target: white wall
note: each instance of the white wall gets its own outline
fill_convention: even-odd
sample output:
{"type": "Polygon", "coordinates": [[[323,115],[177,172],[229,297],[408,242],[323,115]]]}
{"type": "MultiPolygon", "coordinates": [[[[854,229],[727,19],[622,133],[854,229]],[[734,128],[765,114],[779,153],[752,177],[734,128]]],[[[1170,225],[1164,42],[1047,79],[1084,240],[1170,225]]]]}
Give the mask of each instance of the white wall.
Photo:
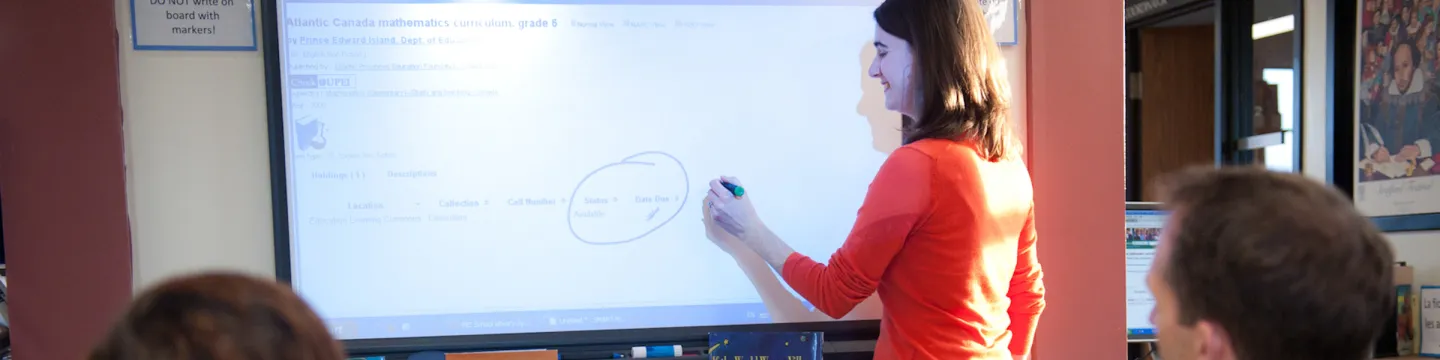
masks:
{"type": "MultiPolygon", "coordinates": [[[[202,270],[225,269],[269,276],[274,276],[273,235],[271,217],[267,131],[263,60],[261,52],[163,52],[131,50],[129,0],[116,0],[116,22],[121,41],[120,68],[125,127],[128,191],[133,243],[134,285],[138,290],[169,277],[202,270]]],[[[1024,25],[1021,19],[1021,46],[1005,47],[1015,100],[1013,112],[1024,136],[1025,82],[1024,25]]]]}
{"type": "MultiPolygon", "coordinates": [[[[1330,166],[1326,162],[1325,136],[1325,92],[1327,60],[1325,54],[1327,45],[1326,30],[1327,2],[1323,0],[1305,0],[1303,33],[1304,41],[1303,67],[1304,79],[1302,137],[1304,171],[1307,175],[1323,180],[1330,166]]],[[[1417,281],[1430,284],[1440,284],[1440,230],[1388,234],[1399,261],[1404,261],[1415,267],[1417,281]]],[[[1351,101],[1347,98],[1336,101],[1351,101]]]]}
{"type": "MultiPolygon", "coordinates": [[[[1028,36],[1024,18],[1024,13],[1022,8],[1017,25],[1019,29],[1019,45],[1002,47],[1001,52],[1005,58],[1011,86],[1012,101],[1011,118],[1013,123],[1017,128],[1017,136],[1025,140],[1028,129],[1027,106],[1026,98],[1027,92],[1027,66],[1025,46],[1028,36]]],[[[1021,2],[1022,7],[1029,2],[1021,2]]]]}
{"type": "Polygon", "coordinates": [[[263,61],[260,52],[163,52],[131,50],[129,0],[116,0],[116,17],[120,40],[120,67],[127,164],[127,185],[132,230],[134,286],[139,289],[167,277],[203,269],[225,269],[274,276],[263,61]]]}

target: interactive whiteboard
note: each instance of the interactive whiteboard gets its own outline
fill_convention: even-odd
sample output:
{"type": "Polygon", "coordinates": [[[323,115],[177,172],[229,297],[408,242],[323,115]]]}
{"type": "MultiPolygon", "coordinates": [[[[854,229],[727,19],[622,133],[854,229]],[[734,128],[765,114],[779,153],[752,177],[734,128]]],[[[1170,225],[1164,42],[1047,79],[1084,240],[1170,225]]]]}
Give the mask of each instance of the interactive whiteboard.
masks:
{"type": "Polygon", "coordinates": [[[754,287],[731,257],[705,238],[700,205],[708,180],[724,174],[741,178],[766,222],[800,252],[824,260],[845,240],[874,172],[899,140],[899,115],[885,110],[881,85],[866,74],[871,60],[876,0],[446,1],[280,0],[277,6],[286,149],[290,280],[342,340],[769,323],[770,319],[754,287]]]}

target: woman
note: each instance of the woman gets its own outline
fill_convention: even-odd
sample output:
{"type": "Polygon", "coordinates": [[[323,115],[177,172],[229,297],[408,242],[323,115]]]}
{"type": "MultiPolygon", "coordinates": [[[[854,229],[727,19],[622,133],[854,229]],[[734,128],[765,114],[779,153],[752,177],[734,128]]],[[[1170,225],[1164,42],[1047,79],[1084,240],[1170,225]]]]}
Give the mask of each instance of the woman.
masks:
{"type": "Polygon", "coordinates": [[[316,314],[290,289],[273,281],[228,274],[207,274],[171,280],[139,296],[107,337],[91,354],[90,360],[177,360],[200,359],[225,360],[343,360],[345,354],[316,314]]]}
{"type": "Polygon", "coordinates": [[[732,195],[721,182],[743,185],[736,179],[725,177],[712,181],[707,200],[706,226],[722,229],[709,234],[720,244],[740,244],[781,274],[787,284],[831,318],[842,318],[875,293],[883,300],[882,332],[876,351],[876,359],[1027,359],[1036,323],[1044,306],[1042,272],[1036,258],[1032,186],[1008,122],[1009,89],[1003,62],[978,5],[974,0],[888,0],[875,10],[877,56],[869,72],[884,85],[887,107],[913,119],[903,128],[906,145],[891,154],[874,179],[849,236],[826,266],[798,253],[767,228],[749,200],[764,189],[749,189],[741,196],[732,195]]]}

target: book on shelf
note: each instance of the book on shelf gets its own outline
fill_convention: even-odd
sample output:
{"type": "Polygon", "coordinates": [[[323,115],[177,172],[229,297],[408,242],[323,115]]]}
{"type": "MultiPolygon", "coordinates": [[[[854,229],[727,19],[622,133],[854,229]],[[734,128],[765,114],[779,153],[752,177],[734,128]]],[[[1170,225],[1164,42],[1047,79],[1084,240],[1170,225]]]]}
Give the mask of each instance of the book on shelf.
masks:
{"type": "Polygon", "coordinates": [[[556,360],[560,358],[556,350],[517,350],[515,351],[500,351],[457,353],[449,353],[445,354],[445,360],[556,360]]]}
{"type": "Polygon", "coordinates": [[[780,360],[822,360],[823,333],[817,332],[711,332],[709,336],[710,344],[708,355],[711,360],[744,360],[757,359],[780,360]]]}

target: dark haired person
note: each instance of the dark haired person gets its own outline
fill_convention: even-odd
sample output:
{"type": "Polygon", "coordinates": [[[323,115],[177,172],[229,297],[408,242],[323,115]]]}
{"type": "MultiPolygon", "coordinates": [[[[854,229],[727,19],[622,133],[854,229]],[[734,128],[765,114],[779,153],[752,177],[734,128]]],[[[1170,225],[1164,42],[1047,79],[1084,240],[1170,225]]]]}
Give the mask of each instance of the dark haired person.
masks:
{"type": "Polygon", "coordinates": [[[324,324],[305,302],[288,288],[273,281],[232,274],[205,274],[171,280],[147,291],[136,299],[127,312],[90,356],[89,360],[342,360],[345,355],[324,324]]]}
{"type": "Polygon", "coordinates": [[[881,336],[874,356],[878,359],[1007,359],[1028,357],[1036,324],[1044,306],[1041,268],[1036,259],[1031,180],[1006,115],[1010,102],[1007,72],[977,0],[887,0],[875,10],[877,56],[869,72],[883,84],[887,107],[912,119],[903,130],[906,145],[892,153],[873,180],[849,237],[826,265],[797,253],[765,226],[748,198],[763,195],[758,189],[736,197],[714,179],[707,200],[707,224],[718,244],[740,244],[782,274],[785,281],[819,310],[835,319],[848,315],[854,307],[878,293],[883,309],[881,336]]]}
{"type": "Polygon", "coordinates": [[[1372,347],[1396,303],[1392,274],[1394,254],[1383,236],[1341,193],[1298,175],[1272,172],[1256,167],[1222,169],[1196,168],[1173,175],[1161,184],[1160,198],[1171,213],[1157,248],[1157,256],[1146,279],[1157,301],[1151,317],[1157,328],[1161,355],[1168,360],[1215,359],[1254,359],[1359,360],[1372,358],[1372,347]]]}

